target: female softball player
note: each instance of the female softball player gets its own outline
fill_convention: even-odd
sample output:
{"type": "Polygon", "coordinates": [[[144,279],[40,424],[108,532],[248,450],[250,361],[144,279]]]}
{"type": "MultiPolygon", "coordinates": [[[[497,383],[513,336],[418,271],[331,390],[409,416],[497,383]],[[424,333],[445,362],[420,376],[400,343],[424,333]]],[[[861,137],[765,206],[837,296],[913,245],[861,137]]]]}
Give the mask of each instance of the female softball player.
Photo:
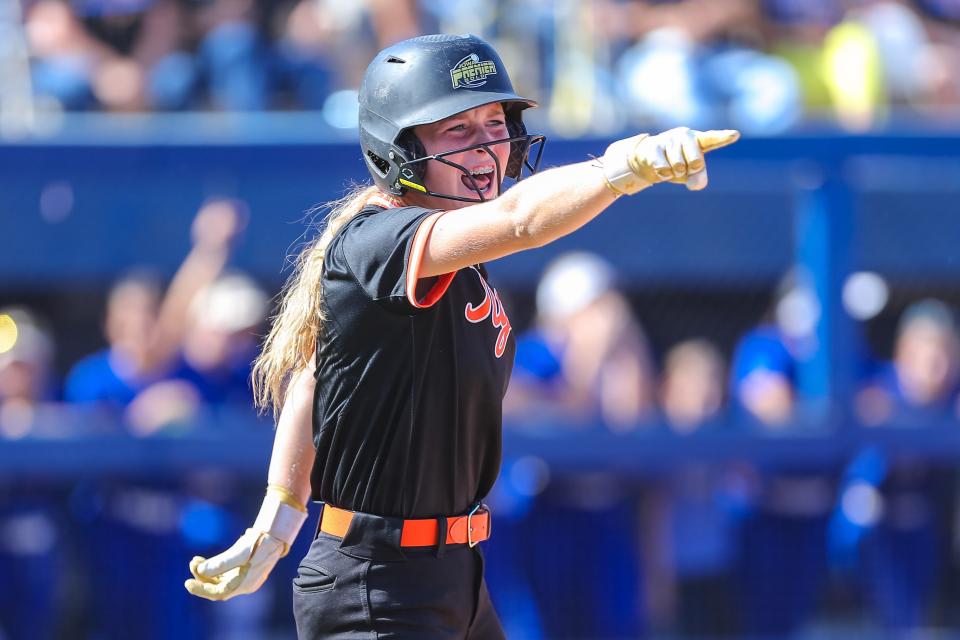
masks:
{"type": "Polygon", "coordinates": [[[699,190],[707,184],[703,152],[735,141],[736,131],[695,132],[681,127],[655,136],[643,134],[613,143],[598,160],[557,167],[523,180],[501,195],[503,178],[519,179],[524,166],[535,172],[539,159],[530,160],[530,148],[544,138],[526,133],[520,114],[537,103],[516,94],[497,52],[476,36],[429,35],[401,42],[379,53],[368,68],[360,90],[360,147],[374,183],[332,204],[325,229],[300,257],[253,373],[258,405],[279,415],[265,499],[254,525],[227,551],[209,559],[193,558],[185,587],[195,595],[219,601],[256,590],[292,544],[307,515],[308,498],[324,504],[314,541],[292,585],[298,637],[499,638],[504,635],[483,583],[482,555],[475,545],[491,536],[491,515],[482,502],[497,477],[501,456],[501,403],[511,372],[515,344],[508,315],[483,266],[486,261],[546,244],[583,226],[620,196],[634,194],[658,182],[675,181],[699,190]]]}

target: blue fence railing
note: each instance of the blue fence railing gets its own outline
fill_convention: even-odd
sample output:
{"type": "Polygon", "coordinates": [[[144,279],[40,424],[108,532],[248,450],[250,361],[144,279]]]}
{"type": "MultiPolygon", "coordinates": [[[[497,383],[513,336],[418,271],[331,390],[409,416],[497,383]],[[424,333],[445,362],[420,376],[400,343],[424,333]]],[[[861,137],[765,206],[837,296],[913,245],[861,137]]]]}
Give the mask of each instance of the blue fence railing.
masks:
{"type": "MultiPolygon", "coordinates": [[[[960,423],[946,419],[938,422],[893,424],[883,427],[838,429],[833,422],[814,424],[799,422],[784,426],[776,433],[764,432],[756,426],[730,419],[716,422],[706,431],[681,436],[658,424],[643,425],[627,433],[613,433],[598,424],[570,429],[548,424],[531,425],[507,422],[504,431],[504,457],[508,460],[529,456],[539,457],[554,474],[595,469],[613,471],[624,476],[656,475],[685,462],[749,461],[770,468],[801,466],[810,469],[838,469],[866,446],[878,447],[893,454],[949,461],[960,459],[960,423]]],[[[180,472],[217,467],[255,478],[265,476],[273,441],[271,425],[238,412],[225,419],[189,425],[149,437],[135,437],[116,428],[106,430],[103,419],[92,425],[88,413],[64,406],[45,417],[56,424],[38,426],[38,431],[61,435],[0,441],[0,481],[36,477],[69,481],[80,476],[121,475],[174,478],[180,472]],[[93,427],[75,435],[63,435],[65,424],[93,427]]]]}

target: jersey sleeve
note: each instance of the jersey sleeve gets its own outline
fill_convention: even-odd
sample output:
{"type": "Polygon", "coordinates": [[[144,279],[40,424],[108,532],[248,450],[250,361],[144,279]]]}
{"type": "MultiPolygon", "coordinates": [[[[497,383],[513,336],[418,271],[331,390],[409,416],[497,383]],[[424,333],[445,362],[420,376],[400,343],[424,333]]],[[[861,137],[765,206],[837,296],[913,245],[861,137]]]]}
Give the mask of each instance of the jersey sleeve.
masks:
{"type": "Polygon", "coordinates": [[[434,211],[418,207],[405,207],[378,211],[368,215],[361,215],[349,222],[334,245],[330,259],[340,262],[349,269],[358,284],[370,299],[398,311],[430,308],[443,296],[455,274],[449,273],[436,277],[420,278],[419,270],[427,240],[434,225],[444,211],[434,211]]]}

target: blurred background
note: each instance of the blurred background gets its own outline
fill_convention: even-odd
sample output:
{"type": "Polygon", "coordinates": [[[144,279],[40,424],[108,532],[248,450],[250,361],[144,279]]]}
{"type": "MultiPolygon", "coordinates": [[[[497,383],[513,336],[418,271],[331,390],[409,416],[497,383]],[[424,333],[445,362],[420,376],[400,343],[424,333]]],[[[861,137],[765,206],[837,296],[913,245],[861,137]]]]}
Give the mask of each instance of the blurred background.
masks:
{"type": "Polygon", "coordinates": [[[540,100],[541,108],[525,114],[529,130],[548,134],[543,166],[585,160],[618,136],[678,126],[739,128],[745,139],[711,157],[711,188],[699,194],[668,184],[624,200],[571,238],[489,265],[519,341],[517,360],[507,400],[503,473],[490,499],[497,530],[486,551],[491,593],[510,638],[960,638],[960,343],[956,316],[960,299],[960,156],[960,3],[953,0],[299,0],[0,0],[0,639],[294,638],[289,588],[314,520],[259,593],[216,604],[188,597],[182,586],[190,557],[222,551],[251,522],[262,496],[273,423],[254,414],[248,375],[276,295],[299,248],[315,234],[319,206],[366,177],[356,138],[356,89],[367,62],[382,46],[423,32],[478,33],[498,48],[520,93],[540,100]]]}

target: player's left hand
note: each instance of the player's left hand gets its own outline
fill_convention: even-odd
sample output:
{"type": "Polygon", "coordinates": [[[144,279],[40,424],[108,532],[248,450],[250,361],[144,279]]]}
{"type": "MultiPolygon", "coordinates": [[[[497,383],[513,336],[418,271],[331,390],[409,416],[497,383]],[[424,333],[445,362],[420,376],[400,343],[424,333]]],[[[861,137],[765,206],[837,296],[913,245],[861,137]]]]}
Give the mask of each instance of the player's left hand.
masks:
{"type": "Polygon", "coordinates": [[[685,184],[689,190],[701,190],[708,184],[704,153],[729,145],[739,139],[740,133],[735,130],[719,130],[697,131],[682,126],[653,136],[642,134],[615,142],[609,146],[603,158],[604,175],[611,189],[620,194],[631,195],[654,184],[662,182],[672,182],[685,184]]]}
{"type": "Polygon", "coordinates": [[[226,551],[209,559],[194,556],[189,565],[193,578],[185,580],[184,587],[193,595],[212,600],[227,600],[235,596],[254,592],[264,583],[278,560],[288,552],[307,516],[307,509],[288,488],[276,485],[269,485],[256,522],[226,551]]]}
{"type": "Polygon", "coordinates": [[[189,567],[194,578],[185,581],[184,586],[193,595],[212,600],[227,600],[235,596],[254,592],[262,585],[285,550],[284,543],[263,532],[248,529],[228,550],[210,559],[195,556],[191,561],[189,567]]]}

